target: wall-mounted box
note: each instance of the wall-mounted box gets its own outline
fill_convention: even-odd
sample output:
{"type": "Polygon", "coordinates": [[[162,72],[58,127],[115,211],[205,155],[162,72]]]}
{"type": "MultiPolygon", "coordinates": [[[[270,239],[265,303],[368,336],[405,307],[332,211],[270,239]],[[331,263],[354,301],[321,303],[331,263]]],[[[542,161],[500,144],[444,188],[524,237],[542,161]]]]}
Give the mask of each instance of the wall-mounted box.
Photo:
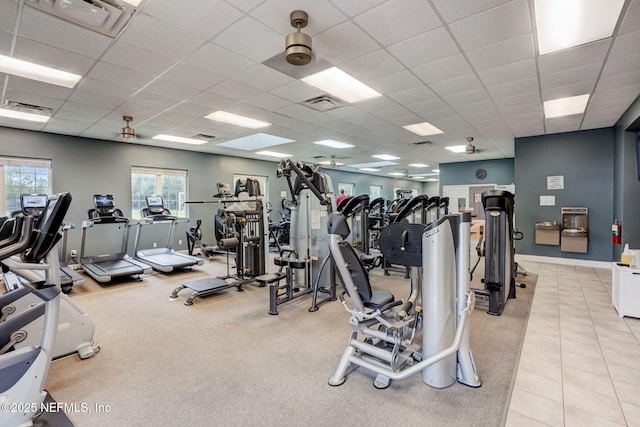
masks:
{"type": "Polygon", "coordinates": [[[542,245],[560,245],[560,225],[555,222],[546,222],[537,222],[535,225],[535,243],[542,245]]]}

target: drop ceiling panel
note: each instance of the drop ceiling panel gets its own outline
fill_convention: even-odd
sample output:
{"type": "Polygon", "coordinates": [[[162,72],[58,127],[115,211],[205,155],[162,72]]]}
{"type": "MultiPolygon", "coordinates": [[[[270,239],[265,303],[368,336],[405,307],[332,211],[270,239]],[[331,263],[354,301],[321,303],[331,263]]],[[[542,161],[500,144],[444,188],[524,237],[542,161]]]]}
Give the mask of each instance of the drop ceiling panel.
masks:
{"type": "Polygon", "coordinates": [[[455,109],[459,106],[483,102],[487,102],[491,100],[487,92],[483,89],[479,89],[470,91],[456,94],[442,96],[444,100],[455,109]]]}
{"type": "Polygon", "coordinates": [[[152,94],[163,96],[176,101],[177,102],[187,99],[201,92],[201,90],[185,85],[161,78],[156,79],[145,87],[144,86],[144,91],[152,94]]]}
{"type": "Polygon", "coordinates": [[[99,95],[94,93],[76,89],[67,100],[91,106],[103,107],[104,108],[111,109],[115,108],[125,100],[122,98],[117,98],[107,95],[99,95]]]}
{"type": "Polygon", "coordinates": [[[537,80],[536,62],[532,59],[523,61],[516,62],[480,72],[478,74],[483,83],[488,87],[504,84],[521,80],[533,78],[537,80]]]}
{"type": "Polygon", "coordinates": [[[335,65],[339,65],[342,63],[378,49],[379,46],[377,42],[351,22],[344,22],[317,35],[313,40],[314,49],[318,52],[322,52],[322,57],[335,65]],[[340,46],[340,49],[335,49],[335,46],[340,46]]]}
{"type": "Polygon", "coordinates": [[[492,86],[487,89],[489,93],[492,97],[499,98],[514,96],[520,93],[527,92],[536,92],[539,88],[539,83],[537,78],[530,79],[520,80],[499,85],[492,86]]]}
{"type": "Polygon", "coordinates": [[[92,93],[97,95],[106,96],[118,99],[125,100],[129,98],[132,93],[131,89],[120,85],[117,85],[99,80],[94,79],[87,77],[77,86],[79,90],[92,93]]]}
{"type": "Polygon", "coordinates": [[[291,101],[285,99],[268,93],[262,93],[262,94],[244,99],[243,102],[266,110],[274,110],[291,104],[291,101]]]}
{"type": "Polygon", "coordinates": [[[111,111],[105,108],[95,107],[90,106],[73,102],[65,102],[62,106],[59,112],[57,112],[56,117],[71,120],[81,120],[87,122],[94,122],[98,121],[105,116],[111,111]]]}
{"type": "Polygon", "coordinates": [[[379,49],[349,61],[340,64],[340,69],[354,77],[364,82],[400,71],[404,70],[403,65],[384,49],[379,49]]]}
{"type": "Polygon", "coordinates": [[[541,94],[543,100],[550,100],[592,93],[595,86],[596,80],[594,80],[575,83],[564,86],[560,86],[547,88],[542,88],[541,94]]]}
{"type": "MultiPolygon", "coordinates": [[[[13,57],[23,60],[34,62],[40,65],[56,68],[65,71],[81,75],[89,71],[94,62],[92,58],[74,53],[67,50],[60,49],[38,42],[37,42],[18,36],[13,57]]],[[[8,54],[9,50],[3,53],[8,54]]]]}
{"type": "Polygon", "coordinates": [[[640,54],[634,54],[614,59],[607,62],[602,72],[602,77],[611,77],[616,75],[620,75],[630,73],[636,71],[640,69],[640,54]]]}
{"type": "Polygon", "coordinates": [[[127,31],[122,34],[119,40],[124,43],[138,47],[176,60],[185,58],[192,53],[203,44],[204,40],[201,38],[183,31],[160,20],[144,14],[140,14],[131,22],[127,31]]]}
{"type": "Polygon", "coordinates": [[[77,121],[64,119],[60,118],[52,118],[46,124],[43,129],[45,132],[49,132],[76,136],[80,134],[88,128],[86,122],[77,121]]]}
{"type": "Polygon", "coordinates": [[[18,91],[26,93],[31,92],[41,96],[57,99],[65,99],[72,93],[72,89],[36,81],[15,76],[9,76],[8,83],[8,89],[14,91],[18,91]]]}
{"type": "Polygon", "coordinates": [[[375,113],[384,110],[393,108],[399,105],[397,102],[387,97],[383,96],[359,102],[354,105],[358,108],[371,113],[375,113]]]}
{"type": "Polygon", "coordinates": [[[16,16],[17,18],[18,3],[10,1],[0,2],[0,30],[8,33],[12,33],[15,28],[16,16]]]}
{"type": "Polygon", "coordinates": [[[167,81],[176,83],[196,89],[200,91],[205,90],[224,80],[222,77],[194,66],[184,63],[179,63],[169,69],[162,75],[161,79],[167,81]]]}
{"type": "Polygon", "coordinates": [[[10,51],[12,42],[12,38],[11,34],[8,33],[3,31],[0,31],[0,54],[8,55],[10,51]]]}
{"type": "Polygon", "coordinates": [[[481,71],[491,69],[523,61],[534,58],[535,52],[532,34],[525,34],[523,35],[472,50],[466,53],[469,61],[476,71],[481,71]]]}
{"type": "Polygon", "coordinates": [[[355,23],[362,28],[382,45],[387,46],[400,41],[437,27],[441,25],[437,17],[428,2],[424,1],[406,0],[390,0],[361,14],[354,18],[355,23]]]}
{"type": "Polygon", "coordinates": [[[264,91],[268,91],[284,85],[293,81],[294,79],[282,73],[262,64],[258,64],[233,77],[232,79],[240,82],[264,91]]]}
{"type": "Polygon", "coordinates": [[[606,39],[601,41],[595,42],[554,53],[543,55],[538,58],[538,66],[541,74],[549,74],[587,66],[591,64],[601,64],[604,60],[609,48],[611,44],[611,39],[606,39]]]}
{"type": "Polygon", "coordinates": [[[544,89],[552,88],[574,84],[580,82],[586,82],[595,80],[598,76],[602,67],[602,64],[594,64],[550,74],[542,75],[540,77],[541,87],[544,89]]]}
{"type": "Polygon", "coordinates": [[[436,82],[429,85],[434,92],[441,96],[451,95],[482,89],[482,85],[474,73],[464,76],[436,82]]]}
{"type": "Polygon", "coordinates": [[[409,71],[405,70],[372,80],[366,83],[372,88],[383,94],[397,92],[422,86],[422,82],[411,73],[409,71]]]}
{"type": "Polygon", "coordinates": [[[528,93],[524,93],[513,96],[501,98],[494,98],[494,101],[499,108],[507,108],[520,105],[534,103],[541,103],[540,94],[537,92],[530,92],[528,93]]]}
{"type": "Polygon", "coordinates": [[[284,49],[284,45],[282,35],[251,17],[244,17],[221,33],[212,40],[214,43],[227,49],[257,62],[261,62],[268,59],[284,49]],[[252,42],[246,43],[247,38],[252,42]]]}
{"type": "Polygon", "coordinates": [[[398,103],[402,105],[407,105],[417,103],[426,100],[435,98],[437,96],[432,90],[427,87],[423,86],[419,86],[397,92],[391,93],[388,94],[388,97],[392,99],[398,103]]]}
{"type": "Polygon", "coordinates": [[[353,2],[346,2],[342,0],[330,0],[333,4],[348,16],[352,17],[357,15],[380,4],[388,0],[361,0],[353,2]]]}
{"type": "Polygon", "coordinates": [[[618,36],[613,43],[611,50],[609,54],[609,59],[617,58],[634,54],[640,53],[640,43],[637,41],[640,40],[640,30],[631,32],[627,33],[618,36]]]}
{"type": "Polygon", "coordinates": [[[388,51],[407,67],[413,67],[447,57],[460,53],[458,47],[446,29],[441,27],[392,45],[387,48],[388,51]]]}
{"type": "Polygon", "coordinates": [[[121,67],[154,76],[158,76],[174,65],[176,61],[161,54],[154,53],[147,50],[120,42],[115,42],[105,53],[101,60],[121,67]]]}
{"type": "Polygon", "coordinates": [[[634,88],[640,85],[640,70],[638,70],[633,72],[609,77],[604,77],[599,80],[598,85],[598,90],[605,90],[603,91],[614,89],[628,87],[634,88]]]}
{"type": "Polygon", "coordinates": [[[279,87],[271,91],[271,93],[297,103],[322,95],[323,95],[323,92],[319,91],[304,83],[298,80],[295,80],[288,84],[279,87]]]}
{"type": "Polygon", "coordinates": [[[580,114],[578,115],[549,119],[545,120],[545,127],[548,133],[555,133],[566,132],[571,131],[579,127],[581,122],[584,116],[580,114]]]}
{"type": "Polygon", "coordinates": [[[504,41],[531,32],[531,28],[528,5],[526,0],[515,0],[460,20],[450,24],[449,28],[456,39],[463,49],[470,50],[504,41]]]}
{"type": "MultiPolygon", "coordinates": [[[[284,50],[284,36],[295,31],[295,29],[290,23],[290,13],[294,10],[303,10],[307,12],[309,17],[309,21],[307,26],[303,31],[314,38],[314,50],[315,48],[315,36],[324,31],[344,21],[345,17],[343,13],[333,5],[327,1],[305,0],[299,0],[294,3],[288,1],[279,0],[275,1],[266,1],[251,11],[249,15],[268,26],[282,35],[282,45],[284,50]]],[[[230,3],[235,4],[232,0],[230,3]]]]}
{"type": "Polygon", "coordinates": [[[450,23],[500,5],[511,0],[458,0],[454,1],[448,0],[433,0],[433,3],[440,14],[442,15],[446,22],[450,23]]]}
{"type": "Polygon", "coordinates": [[[112,39],[108,37],[69,23],[39,10],[33,8],[25,5],[20,26],[19,35],[25,38],[55,47],[64,46],[64,50],[76,53],[85,56],[93,58],[98,58],[111,43],[112,39]]]}
{"type": "Polygon", "coordinates": [[[628,12],[624,18],[621,26],[618,34],[622,34],[635,31],[640,29],[640,2],[632,1],[629,6],[628,12]]]}
{"type": "Polygon", "coordinates": [[[233,52],[211,43],[207,43],[185,59],[186,63],[190,64],[226,78],[231,78],[254,65],[252,61],[233,52]]]}
{"type": "Polygon", "coordinates": [[[440,60],[412,68],[412,71],[424,82],[428,84],[470,74],[473,72],[466,60],[462,55],[455,55],[440,60]]]}
{"type": "Polygon", "coordinates": [[[89,78],[100,81],[131,89],[132,93],[142,88],[148,84],[153,80],[153,77],[142,73],[126,69],[119,66],[110,64],[105,62],[97,62],[94,67],[87,75],[89,78]]]}
{"type": "Polygon", "coordinates": [[[173,0],[167,2],[157,1],[153,1],[145,3],[144,8],[144,13],[152,16],[173,26],[185,32],[190,33],[204,39],[208,40],[242,17],[242,13],[227,3],[220,1],[200,0],[173,0]]]}

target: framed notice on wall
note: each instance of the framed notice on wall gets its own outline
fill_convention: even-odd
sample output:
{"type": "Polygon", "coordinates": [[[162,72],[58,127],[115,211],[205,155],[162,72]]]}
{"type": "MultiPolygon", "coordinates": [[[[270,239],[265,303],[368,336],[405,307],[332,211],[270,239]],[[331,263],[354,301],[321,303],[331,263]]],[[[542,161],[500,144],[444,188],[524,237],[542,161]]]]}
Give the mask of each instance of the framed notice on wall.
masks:
{"type": "Polygon", "coordinates": [[[563,175],[559,175],[557,176],[547,176],[547,190],[560,190],[564,189],[564,177],[563,175]]]}

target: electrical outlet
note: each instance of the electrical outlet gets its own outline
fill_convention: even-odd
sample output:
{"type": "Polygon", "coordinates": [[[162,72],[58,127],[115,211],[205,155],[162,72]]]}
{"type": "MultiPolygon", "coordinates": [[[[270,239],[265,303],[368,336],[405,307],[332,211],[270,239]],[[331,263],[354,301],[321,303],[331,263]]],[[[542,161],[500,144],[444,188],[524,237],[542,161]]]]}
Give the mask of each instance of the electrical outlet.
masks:
{"type": "Polygon", "coordinates": [[[75,258],[77,255],[77,250],[73,249],[75,250],[71,250],[70,252],[70,256],[71,258],[75,258]]]}
{"type": "Polygon", "coordinates": [[[178,245],[182,245],[182,241],[180,238],[178,241],[178,245]]]}
{"type": "Polygon", "coordinates": [[[153,248],[156,248],[157,247],[157,243],[155,242],[153,242],[153,248]]]}

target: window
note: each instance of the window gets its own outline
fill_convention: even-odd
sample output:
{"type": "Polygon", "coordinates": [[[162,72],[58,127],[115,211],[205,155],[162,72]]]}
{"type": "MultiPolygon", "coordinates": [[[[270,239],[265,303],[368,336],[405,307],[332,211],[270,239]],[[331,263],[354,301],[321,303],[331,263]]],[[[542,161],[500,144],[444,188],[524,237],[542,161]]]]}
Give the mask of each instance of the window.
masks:
{"type": "Polygon", "coordinates": [[[185,203],[186,197],[187,171],[179,170],[167,170],[137,167],[133,167],[131,172],[132,194],[132,207],[131,218],[140,219],[140,210],[146,207],[146,196],[155,195],[162,195],[165,208],[169,209],[173,215],[184,217],[188,217],[187,206],[185,203]]]}
{"type": "Polygon", "coordinates": [[[378,198],[382,197],[382,186],[380,185],[370,185],[370,187],[369,196],[372,201],[378,198]]]}
{"type": "Polygon", "coordinates": [[[338,195],[343,189],[345,194],[346,195],[350,197],[351,197],[355,195],[355,184],[351,183],[338,183],[338,195]]]}
{"type": "Polygon", "coordinates": [[[20,201],[20,195],[26,193],[51,194],[52,190],[51,179],[51,160],[12,158],[4,158],[0,157],[0,208],[2,211],[2,215],[10,216],[12,212],[21,210],[20,201]]]}

